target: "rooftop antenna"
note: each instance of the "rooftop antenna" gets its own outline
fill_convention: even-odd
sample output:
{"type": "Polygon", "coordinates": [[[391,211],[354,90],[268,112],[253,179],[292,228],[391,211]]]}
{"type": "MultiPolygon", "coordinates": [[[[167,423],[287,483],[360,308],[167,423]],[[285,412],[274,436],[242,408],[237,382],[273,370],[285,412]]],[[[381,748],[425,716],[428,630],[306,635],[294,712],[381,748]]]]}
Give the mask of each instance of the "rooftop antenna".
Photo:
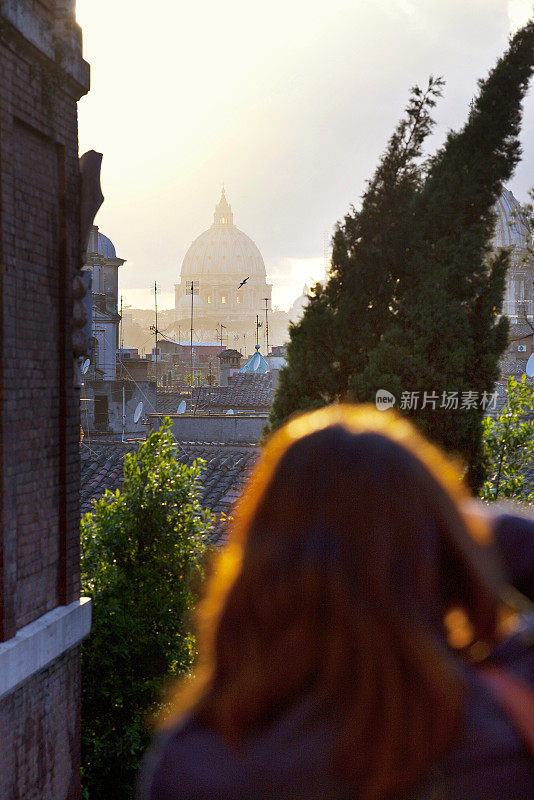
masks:
{"type": "Polygon", "coordinates": [[[227,330],[226,326],[224,324],[220,323],[220,330],[219,339],[221,347],[221,353],[223,350],[223,329],[227,330]]]}
{"type": "Polygon", "coordinates": [[[154,285],[154,290],[155,312],[155,325],[151,326],[150,330],[154,332],[155,338],[154,358],[155,366],[155,376],[157,382],[157,356],[158,352],[157,341],[158,334],[157,303],[157,284],[155,280],[154,285]]]}
{"type": "Polygon", "coordinates": [[[257,313],[256,318],[256,349],[259,350],[259,328],[262,327],[263,322],[259,322],[259,316],[257,313]]]}
{"type": "Polygon", "coordinates": [[[158,326],[157,303],[157,283],[155,280],[154,285],[154,289],[155,311],[155,364],[156,384],[157,382],[158,368],[157,369],[158,343],[158,326]]]}
{"type": "Polygon", "coordinates": [[[122,355],[124,346],[123,335],[123,297],[121,294],[120,317],[121,317],[120,322],[120,360],[122,363],[122,355]]]}
{"type": "Polygon", "coordinates": [[[269,353],[269,339],[268,316],[268,308],[269,298],[263,298],[265,305],[265,324],[266,346],[266,352],[267,358],[269,353]]]}
{"type": "Polygon", "coordinates": [[[190,333],[190,403],[191,411],[193,408],[193,382],[194,384],[193,375],[193,325],[194,303],[194,295],[199,293],[198,285],[199,285],[198,281],[193,281],[192,279],[190,288],[191,296],[191,310],[190,333]]]}

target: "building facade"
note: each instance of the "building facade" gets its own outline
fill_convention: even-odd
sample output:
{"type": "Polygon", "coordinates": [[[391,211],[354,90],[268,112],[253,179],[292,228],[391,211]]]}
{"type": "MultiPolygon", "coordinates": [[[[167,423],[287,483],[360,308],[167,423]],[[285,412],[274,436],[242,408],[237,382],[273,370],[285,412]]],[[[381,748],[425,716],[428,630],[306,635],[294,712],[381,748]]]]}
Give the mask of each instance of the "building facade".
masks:
{"type": "Polygon", "coordinates": [[[76,283],[82,261],[81,184],[77,131],[77,100],[89,90],[89,67],[82,57],[81,32],[76,22],[74,0],[0,0],[0,304],[0,515],[0,797],[9,800],[77,800],[80,795],[80,642],[90,629],[90,602],[80,600],[79,547],[79,401],[73,352],[76,329],[72,302],[85,290],[76,283]]]}
{"type": "Polygon", "coordinates": [[[534,319],[534,258],[531,251],[531,237],[528,224],[522,213],[520,204],[510,190],[504,189],[495,208],[496,222],[493,243],[495,248],[507,248],[510,253],[510,266],[507,273],[502,312],[508,317],[510,324],[509,347],[501,359],[500,366],[503,380],[512,375],[519,376],[525,373],[526,363],[533,351],[534,319]]]}
{"type": "Polygon", "coordinates": [[[119,343],[119,327],[121,319],[118,307],[118,269],[125,263],[125,259],[117,258],[115,248],[111,240],[100,232],[97,226],[93,225],[89,236],[84,268],[91,273],[92,308],[92,343],[88,376],[90,379],[115,380],[117,374],[116,359],[119,343]]]}
{"type": "Polygon", "coordinates": [[[117,257],[114,243],[93,224],[90,231],[84,261],[84,271],[91,274],[91,343],[88,368],[83,379],[81,403],[81,424],[84,435],[99,434],[123,434],[127,436],[142,436],[145,430],[143,426],[144,414],[136,418],[136,411],[142,403],[142,411],[154,411],[156,407],[156,386],[148,380],[149,362],[145,359],[133,359],[120,349],[120,331],[121,317],[119,313],[118,270],[126,261],[117,257]]]}

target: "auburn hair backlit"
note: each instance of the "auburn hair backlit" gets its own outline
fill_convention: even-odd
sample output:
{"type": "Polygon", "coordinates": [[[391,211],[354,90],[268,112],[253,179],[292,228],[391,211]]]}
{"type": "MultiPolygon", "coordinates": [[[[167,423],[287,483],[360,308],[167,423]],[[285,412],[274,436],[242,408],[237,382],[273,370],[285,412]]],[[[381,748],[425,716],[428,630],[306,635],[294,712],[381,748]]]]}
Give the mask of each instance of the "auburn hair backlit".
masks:
{"type": "Polygon", "coordinates": [[[483,641],[490,648],[496,639],[499,576],[488,554],[491,534],[484,522],[461,511],[468,496],[461,479],[461,467],[446,458],[399,415],[365,406],[334,405],[293,419],[270,438],[244,492],[233,521],[227,545],[220,554],[198,614],[199,665],[192,685],[174,701],[169,719],[191,707],[204,723],[236,746],[283,714],[304,696],[314,696],[327,724],[337,730],[332,769],[345,786],[348,781],[364,800],[382,800],[415,783],[455,740],[463,720],[464,687],[458,659],[470,659],[470,648],[483,641]],[[449,647],[444,619],[454,607],[464,613],[473,635],[458,654],[449,647]]]}

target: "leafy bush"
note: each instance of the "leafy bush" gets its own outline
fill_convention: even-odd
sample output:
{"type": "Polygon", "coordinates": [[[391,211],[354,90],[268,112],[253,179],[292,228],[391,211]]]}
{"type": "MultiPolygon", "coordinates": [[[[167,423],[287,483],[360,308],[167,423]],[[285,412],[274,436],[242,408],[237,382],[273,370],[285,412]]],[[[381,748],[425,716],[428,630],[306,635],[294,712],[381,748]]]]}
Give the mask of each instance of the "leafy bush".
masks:
{"type": "Polygon", "coordinates": [[[519,382],[513,377],[509,377],[507,383],[507,403],[497,418],[486,417],[483,421],[483,439],[488,461],[488,478],[484,483],[481,493],[481,498],[491,501],[506,498],[530,502],[534,502],[534,493],[526,484],[525,473],[531,463],[534,452],[534,420],[524,417],[528,412],[533,413],[534,393],[524,374],[519,382]]]}
{"type": "Polygon", "coordinates": [[[188,625],[189,612],[196,598],[194,588],[202,578],[202,558],[212,517],[199,505],[198,494],[201,463],[188,467],[177,462],[174,455],[170,421],[166,419],[162,429],[152,433],[136,454],[125,455],[123,489],[114,493],[108,491],[82,519],[81,528],[83,592],[93,599],[93,628],[82,649],[82,749],[84,796],[93,800],[131,798],[140,760],[149,739],[148,718],[157,709],[165,679],[190,671],[194,654],[194,640],[188,625]]]}

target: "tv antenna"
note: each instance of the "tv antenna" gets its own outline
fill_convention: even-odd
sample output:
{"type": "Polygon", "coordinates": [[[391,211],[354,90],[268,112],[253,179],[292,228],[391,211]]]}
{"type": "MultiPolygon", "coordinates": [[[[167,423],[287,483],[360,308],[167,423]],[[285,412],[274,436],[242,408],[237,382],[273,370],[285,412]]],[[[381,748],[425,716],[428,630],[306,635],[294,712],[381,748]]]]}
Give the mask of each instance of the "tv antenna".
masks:
{"type": "Polygon", "coordinates": [[[269,337],[268,314],[268,308],[269,298],[263,298],[265,305],[265,324],[266,346],[266,355],[268,358],[269,350],[269,337]]]}

